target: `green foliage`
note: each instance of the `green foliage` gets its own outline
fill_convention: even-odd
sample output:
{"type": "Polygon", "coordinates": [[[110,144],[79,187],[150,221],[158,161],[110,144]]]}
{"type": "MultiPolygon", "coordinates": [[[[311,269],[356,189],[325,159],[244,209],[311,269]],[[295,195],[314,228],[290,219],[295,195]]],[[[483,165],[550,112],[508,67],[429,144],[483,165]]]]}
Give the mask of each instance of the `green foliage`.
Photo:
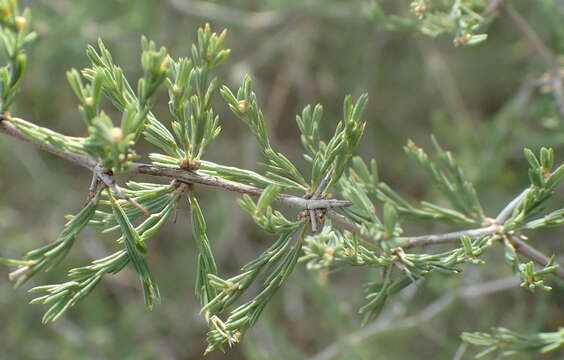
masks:
{"type": "Polygon", "coordinates": [[[221,48],[226,35],[226,30],[219,35],[212,32],[208,23],[204,28],[198,29],[198,43],[192,46],[192,59],[181,58],[176,61],[171,61],[170,76],[168,83],[170,103],[169,101],[169,109],[175,120],[172,124],[172,128],[184,151],[185,156],[182,165],[187,168],[196,168],[199,160],[210,142],[219,135],[220,129],[218,122],[219,118],[214,113],[210,105],[211,98],[218,85],[217,78],[210,79],[210,71],[226,59],[229,54],[230,50],[221,48]]]}
{"type": "Polygon", "coordinates": [[[317,185],[321,183],[323,178],[329,173],[331,176],[330,181],[326,185],[326,189],[334,183],[338,181],[346,168],[347,164],[354,154],[363,133],[365,127],[365,123],[361,121],[368,99],[367,95],[363,94],[354,104],[351,96],[347,96],[344,102],[343,121],[338,123],[335,133],[331,140],[326,144],[319,138],[319,124],[322,118],[323,110],[322,105],[316,105],[313,111],[309,105],[303,110],[301,117],[297,115],[296,120],[301,133],[301,139],[306,151],[305,159],[312,163],[311,188],[315,189],[317,185]]]}
{"type": "Polygon", "coordinates": [[[231,345],[237,342],[246,331],[256,323],[267,304],[292,273],[297,262],[302,246],[303,232],[299,233],[297,242],[290,246],[291,241],[296,230],[283,233],[275,244],[259,257],[242,268],[244,273],[234,278],[224,281],[213,276],[209,277],[215,281],[219,294],[202,309],[206,314],[210,328],[207,339],[209,345],[205,352],[212,351],[216,349],[222,349],[225,343],[231,345]],[[215,314],[231,303],[249,286],[249,282],[261,273],[265,267],[277,263],[264,282],[264,288],[251,300],[230,311],[228,318],[224,322],[215,314]],[[287,246],[291,249],[286,250],[287,246]]]}
{"type": "Polygon", "coordinates": [[[55,266],[64,259],[72,248],[77,237],[85,226],[87,226],[94,215],[98,204],[99,191],[81,210],[77,215],[72,216],[68,223],[64,226],[63,230],[56,240],[42,247],[33,250],[24,255],[22,261],[0,258],[0,262],[13,266],[15,265],[24,266],[13,276],[17,279],[14,286],[18,287],[30,279],[37,273],[43,270],[47,271],[55,266]]]}
{"type": "Polygon", "coordinates": [[[214,259],[213,254],[209,240],[206,234],[206,223],[202,211],[196,198],[192,196],[188,196],[192,217],[192,226],[193,236],[196,241],[199,252],[197,264],[197,273],[195,287],[195,294],[200,300],[203,307],[212,299],[217,295],[215,289],[210,283],[209,276],[214,276],[217,272],[217,266],[214,259]]]}
{"type": "Polygon", "coordinates": [[[145,241],[154,235],[158,230],[164,226],[176,206],[180,193],[175,187],[130,182],[128,191],[136,201],[151,211],[152,215],[134,228],[130,221],[140,216],[141,212],[130,204],[121,205],[108,190],[107,194],[110,200],[104,203],[112,207],[111,213],[101,211],[97,211],[91,222],[92,225],[106,227],[105,231],[121,230],[121,235],[116,242],[125,244],[125,248],[103,258],[95,260],[90,265],[69,270],[70,281],[60,284],[34,287],[30,292],[47,292],[47,294],[34,299],[31,303],[53,303],[43,318],[43,322],[55,321],[71,307],[75,305],[89,294],[104,276],[120,272],[127,264],[131,262],[139,276],[144,292],[146,307],[152,307],[155,300],[159,301],[159,294],[158,289],[144,257],[147,251],[145,241]]]}
{"type": "Polygon", "coordinates": [[[453,210],[447,210],[433,204],[425,203],[424,206],[429,209],[453,218],[458,218],[460,222],[480,224],[484,221],[484,214],[473,185],[466,179],[462,170],[456,163],[453,158],[451,153],[445,152],[434,138],[432,138],[433,143],[437,156],[437,163],[433,162],[423,150],[410,141],[405,148],[406,153],[416,160],[420,164],[439,187],[441,191],[448,199],[451,204],[454,208],[453,210]]]}
{"type": "Polygon", "coordinates": [[[366,6],[365,11],[370,19],[380,28],[387,31],[408,30],[415,30],[432,37],[447,34],[454,36],[453,42],[455,46],[464,45],[476,45],[486,40],[488,35],[481,32],[487,22],[487,2],[482,0],[456,0],[452,1],[440,0],[416,0],[410,2],[411,17],[405,17],[386,14],[377,1],[370,1],[366,6]]]}
{"type": "Polygon", "coordinates": [[[482,347],[486,348],[475,357],[478,359],[482,358],[494,352],[499,351],[504,357],[526,352],[537,351],[545,353],[556,350],[564,345],[564,327],[554,332],[545,332],[529,335],[520,334],[504,328],[494,328],[492,334],[482,332],[470,333],[463,333],[462,338],[465,342],[482,347]]]}
{"type": "Polygon", "coordinates": [[[36,38],[36,34],[30,30],[31,14],[28,8],[21,13],[17,1],[3,0],[0,3],[0,24],[3,28],[0,32],[0,55],[7,64],[0,68],[0,112],[5,112],[9,110],[14,100],[18,86],[26,68],[27,60],[27,56],[23,47],[30,43],[36,38]]]}
{"type": "Polygon", "coordinates": [[[258,105],[256,96],[252,89],[252,82],[250,78],[246,77],[243,84],[239,89],[236,96],[225,85],[220,91],[222,96],[229,106],[230,110],[247,125],[255,137],[264,156],[267,160],[265,167],[267,177],[284,184],[286,188],[307,189],[307,184],[303,176],[297,168],[282,154],[272,149],[269,142],[264,118],[261,110],[258,105]]]}

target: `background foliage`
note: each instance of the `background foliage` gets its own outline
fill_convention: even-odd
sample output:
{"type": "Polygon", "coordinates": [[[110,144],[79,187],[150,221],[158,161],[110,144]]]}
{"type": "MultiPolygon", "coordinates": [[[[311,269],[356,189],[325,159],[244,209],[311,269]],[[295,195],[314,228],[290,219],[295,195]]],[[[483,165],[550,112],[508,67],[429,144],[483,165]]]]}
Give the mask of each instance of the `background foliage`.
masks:
{"type": "MultiPolygon", "coordinates": [[[[207,21],[216,29],[229,27],[227,46],[233,50],[230,59],[217,73],[236,89],[248,72],[252,77],[270,131],[272,146],[305,169],[294,118],[307,103],[325,104],[323,134],[328,137],[342,113],[341,102],[346,93],[369,93],[366,134],[358,148],[365,158],[377,157],[381,178],[410,200],[442,201],[422,170],[412,166],[402,149],[409,138],[430,149],[430,134],[434,134],[444,147],[454,151],[469,178],[473,181],[487,214],[495,213],[528,184],[527,167],[521,148],[528,147],[537,153],[541,145],[555,147],[557,160],[563,158],[564,122],[548,89],[533,85],[547,71],[545,63],[502,12],[487,27],[488,40],[472,47],[455,47],[452,41],[463,35],[457,28],[434,39],[421,35],[409,13],[409,1],[366,1],[222,1],[210,2],[166,0],[75,2],[62,0],[33,2],[34,23],[39,37],[29,56],[28,72],[16,102],[18,116],[68,134],[84,135],[74,95],[64,78],[66,70],[87,65],[84,49],[101,37],[130,78],[139,78],[139,39],[142,33],[176,55],[189,55],[197,28],[207,21]]],[[[373,274],[363,268],[335,274],[306,272],[303,265],[267,308],[262,318],[240,345],[225,355],[214,353],[209,358],[279,359],[306,359],[353,332],[361,340],[344,343],[338,356],[344,359],[411,359],[414,355],[449,360],[460,346],[460,331],[489,331],[492,324],[525,332],[554,331],[564,323],[564,285],[553,279],[551,292],[531,294],[514,284],[490,295],[468,291],[469,286],[511,276],[501,247],[486,253],[486,266],[465,265],[463,277],[448,277],[436,274],[427,278],[422,286],[407,289],[391,303],[383,318],[385,327],[363,340],[357,309],[365,303],[360,288],[373,274]],[[436,314],[425,308],[446,293],[459,294],[436,314]]],[[[162,304],[149,312],[144,309],[134,272],[126,271],[101,283],[93,295],[54,324],[40,325],[43,309],[25,304],[33,297],[22,290],[14,291],[5,276],[0,285],[0,348],[6,358],[28,359],[45,358],[73,359],[82,358],[200,358],[205,346],[206,329],[193,291],[196,252],[187,211],[178,210],[175,224],[155,236],[149,261],[160,286],[162,304]]],[[[56,238],[65,222],[63,216],[84,197],[90,174],[18,141],[2,137],[0,144],[0,231],[3,255],[15,257],[43,242],[56,238]]],[[[200,202],[207,214],[208,237],[213,240],[219,266],[233,273],[274,241],[258,231],[230,194],[198,187],[200,202]]],[[[251,135],[216,96],[223,134],[208,151],[208,159],[254,170],[261,152],[251,135]]],[[[555,55],[564,53],[564,5],[556,0],[522,1],[512,3],[555,55]]],[[[96,240],[99,235],[87,230],[67,261],[76,267],[107,254],[112,237],[96,240]]],[[[562,228],[535,232],[534,245],[548,253],[562,253],[562,228]]],[[[446,225],[415,221],[405,225],[409,235],[446,232],[446,225]]],[[[46,284],[64,277],[63,266],[41,276],[46,284]]],[[[154,112],[166,113],[166,101],[159,101],[154,112]]],[[[551,200],[555,208],[564,202],[562,193],[551,200]]],[[[545,355],[546,359],[562,357],[562,352],[545,355]]],[[[37,277],[26,286],[39,285],[37,277]]]]}

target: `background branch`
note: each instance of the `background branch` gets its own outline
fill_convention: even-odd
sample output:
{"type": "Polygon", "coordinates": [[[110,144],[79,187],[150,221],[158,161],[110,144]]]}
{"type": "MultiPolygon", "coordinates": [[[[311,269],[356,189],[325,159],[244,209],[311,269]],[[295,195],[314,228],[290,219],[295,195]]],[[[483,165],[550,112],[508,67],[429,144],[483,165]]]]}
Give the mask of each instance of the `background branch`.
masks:
{"type": "Polygon", "coordinates": [[[418,313],[402,319],[393,318],[383,318],[361,329],[343,337],[338,341],[330,345],[315,355],[309,358],[309,360],[331,360],[347,347],[354,346],[376,335],[401,329],[410,328],[415,327],[424,322],[428,321],[445,310],[457,299],[461,299],[470,300],[507,290],[514,289],[519,283],[519,278],[515,276],[490,281],[480,284],[461,288],[457,292],[444,295],[433,302],[423,309],[418,313]]]}
{"type": "Polygon", "coordinates": [[[564,115],[564,99],[562,89],[562,78],[560,72],[560,67],[556,58],[550,49],[545,44],[537,34],[514,7],[510,2],[504,1],[501,5],[508,18],[522,33],[530,44],[535,50],[537,54],[541,57],[548,67],[555,100],[561,114],[564,115]]]}

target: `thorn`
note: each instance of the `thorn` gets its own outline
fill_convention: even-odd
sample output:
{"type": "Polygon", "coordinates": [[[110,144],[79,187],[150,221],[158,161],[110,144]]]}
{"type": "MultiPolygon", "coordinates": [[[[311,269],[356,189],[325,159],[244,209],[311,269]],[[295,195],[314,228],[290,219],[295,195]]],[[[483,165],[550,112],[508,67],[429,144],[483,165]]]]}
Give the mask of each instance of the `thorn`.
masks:
{"type": "Polygon", "coordinates": [[[315,210],[308,210],[312,231],[312,232],[316,233],[317,231],[317,222],[316,217],[315,210]]]}
{"type": "Polygon", "coordinates": [[[119,187],[111,176],[111,172],[109,173],[105,172],[99,164],[94,170],[94,172],[100,181],[101,181],[107,186],[115,193],[121,198],[126,200],[133,206],[139,210],[146,215],[150,215],[148,211],[135,200],[123,192],[121,188],[119,187]]]}
{"type": "Polygon", "coordinates": [[[31,268],[30,266],[26,265],[27,266],[22,266],[18,267],[15,271],[11,272],[8,276],[10,281],[13,281],[19,278],[27,273],[31,268]]]}
{"type": "Polygon", "coordinates": [[[93,174],[90,186],[89,185],[89,190],[87,198],[84,201],[82,205],[83,207],[87,205],[96,195],[99,186],[102,182],[101,181],[95,172],[93,172],[93,174]]]}

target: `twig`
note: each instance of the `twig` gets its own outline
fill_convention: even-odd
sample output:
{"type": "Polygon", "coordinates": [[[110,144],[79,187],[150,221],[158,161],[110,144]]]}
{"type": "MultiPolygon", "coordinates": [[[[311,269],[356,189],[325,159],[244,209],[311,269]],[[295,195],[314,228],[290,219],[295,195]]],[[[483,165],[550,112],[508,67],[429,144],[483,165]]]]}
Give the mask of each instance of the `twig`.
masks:
{"type": "Polygon", "coordinates": [[[494,222],[495,224],[502,225],[510,218],[514,211],[527,194],[529,191],[529,189],[526,189],[523,191],[515,198],[503,209],[500,211],[494,222]]]}
{"type": "Polygon", "coordinates": [[[458,347],[456,352],[454,355],[453,360],[462,360],[462,358],[466,351],[468,346],[468,343],[464,342],[462,342],[459,347],[458,347]]]}
{"type": "Polygon", "coordinates": [[[95,172],[93,172],[90,187],[89,185],[88,195],[85,201],[84,200],[83,206],[84,206],[92,200],[95,196],[99,186],[101,183],[101,181],[95,172]]]}
{"type": "Polygon", "coordinates": [[[485,12],[486,17],[488,18],[492,16],[498,12],[498,10],[502,5],[504,1],[505,0],[490,0],[485,12]]]}
{"type": "Polygon", "coordinates": [[[548,66],[552,68],[556,63],[556,61],[550,50],[548,48],[524,19],[519,13],[511,4],[510,2],[504,1],[501,5],[507,15],[509,20],[521,31],[527,40],[548,66]]]}
{"type": "Polygon", "coordinates": [[[492,224],[481,228],[465,230],[435,235],[427,235],[412,237],[401,237],[396,239],[400,242],[400,247],[404,248],[404,249],[441,243],[455,241],[459,241],[460,237],[465,236],[473,237],[492,234],[501,231],[505,222],[511,215],[515,209],[526,195],[529,190],[525,189],[516,197],[507,204],[498,214],[492,224]]]}
{"type": "MultiPolygon", "coordinates": [[[[322,193],[329,182],[333,173],[333,168],[326,173],[326,174],[317,187],[310,199],[312,200],[316,200],[320,198],[322,193]]],[[[314,210],[308,210],[309,214],[312,231],[312,232],[316,233],[318,229],[316,217],[316,211],[314,210]]]]}
{"type": "Polygon", "coordinates": [[[318,229],[317,223],[315,210],[308,210],[309,217],[310,219],[311,229],[313,233],[316,233],[318,229]]]}
{"type": "Polygon", "coordinates": [[[317,187],[311,198],[314,199],[319,199],[322,193],[325,189],[331,178],[333,174],[333,169],[329,170],[331,171],[328,171],[317,187]]]}
{"type": "MultiPolygon", "coordinates": [[[[518,253],[540,265],[545,266],[547,265],[550,259],[546,256],[537,250],[527,244],[516,236],[508,236],[507,239],[518,253]]],[[[563,279],[564,279],[564,269],[561,265],[552,273],[554,274],[563,279]]]]}
{"type": "Polygon", "coordinates": [[[212,2],[196,1],[192,1],[168,0],[169,5],[175,9],[191,15],[210,19],[232,25],[248,27],[254,29],[260,29],[274,27],[283,24],[287,18],[287,14],[276,11],[247,12],[234,8],[223,6],[212,2]]]}

